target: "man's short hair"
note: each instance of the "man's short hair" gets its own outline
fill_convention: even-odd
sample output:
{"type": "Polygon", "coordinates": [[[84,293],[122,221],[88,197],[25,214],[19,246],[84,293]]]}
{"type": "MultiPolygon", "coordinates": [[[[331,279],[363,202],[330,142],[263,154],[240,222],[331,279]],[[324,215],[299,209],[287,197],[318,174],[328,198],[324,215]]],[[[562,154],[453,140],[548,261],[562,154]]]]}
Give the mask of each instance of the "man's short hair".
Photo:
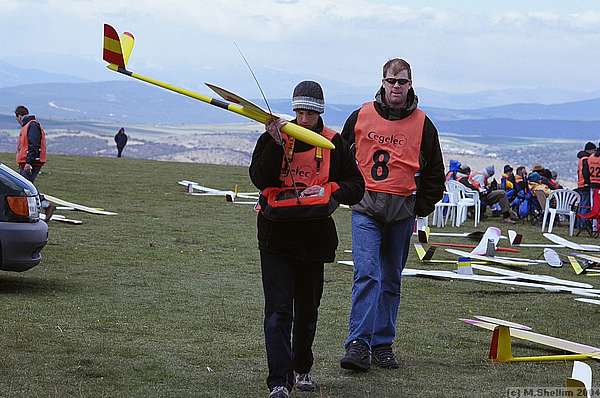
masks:
{"type": "Polygon", "coordinates": [[[412,80],[412,76],[411,69],[409,63],[402,59],[398,58],[394,58],[389,60],[384,64],[383,69],[383,78],[385,78],[389,70],[390,74],[396,74],[405,69],[408,73],[408,78],[412,80]]]}
{"type": "Polygon", "coordinates": [[[20,105],[16,107],[15,111],[15,115],[18,116],[24,116],[29,114],[29,113],[28,109],[24,106],[22,105],[20,105]]]}
{"type": "Polygon", "coordinates": [[[585,152],[586,151],[591,150],[595,150],[597,149],[596,145],[592,142],[587,142],[584,147],[585,152]]]}

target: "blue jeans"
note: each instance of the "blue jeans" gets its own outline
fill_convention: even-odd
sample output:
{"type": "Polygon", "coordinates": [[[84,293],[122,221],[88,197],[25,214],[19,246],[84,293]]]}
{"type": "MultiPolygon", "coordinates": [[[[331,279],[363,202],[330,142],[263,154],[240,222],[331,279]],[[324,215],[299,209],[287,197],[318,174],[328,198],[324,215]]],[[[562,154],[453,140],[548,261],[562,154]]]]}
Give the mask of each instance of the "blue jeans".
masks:
{"type": "Polygon", "coordinates": [[[361,340],[371,347],[382,345],[391,345],[395,337],[395,327],[400,300],[401,286],[401,274],[407,259],[414,222],[414,218],[410,218],[397,222],[387,224],[379,222],[366,214],[352,211],[352,249],[354,264],[354,282],[352,290],[352,305],[349,322],[349,334],[344,346],[355,340],[361,340]]]}

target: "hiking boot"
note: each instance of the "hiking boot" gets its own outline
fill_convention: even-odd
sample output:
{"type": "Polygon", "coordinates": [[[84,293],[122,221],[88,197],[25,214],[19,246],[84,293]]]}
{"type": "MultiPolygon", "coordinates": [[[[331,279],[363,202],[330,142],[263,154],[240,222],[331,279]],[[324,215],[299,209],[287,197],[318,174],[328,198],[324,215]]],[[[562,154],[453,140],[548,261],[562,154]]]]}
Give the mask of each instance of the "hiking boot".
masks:
{"type": "Polygon", "coordinates": [[[369,348],[366,343],[359,340],[354,340],[347,346],[345,355],[340,362],[340,366],[345,369],[353,370],[358,371],[366,371],[370,368],[370,364],[371,360],[370,355],[369,348]]]}
{"type": "Polygon", "coordinates": [[[283,386],[275,386],[271,391],[268,397],[269,398],[289,398],[290,394],[287,388],[283,386]]]}
{"type": "Polygon", "coordinates": [[[372,360],[373,364],[381,368],[390,369],[398,369],[399,365],[392,350],[391,345],[381,345],[373,348],[372,355],[372,360]]]}
{"type": "Polygon", "coordinates": [[[298,391],[307,392],[312,392],[316,390],[317,385],[310,373],[304,373],[300,374],[296,374],[295,379],[295,387],[298,391]]]}

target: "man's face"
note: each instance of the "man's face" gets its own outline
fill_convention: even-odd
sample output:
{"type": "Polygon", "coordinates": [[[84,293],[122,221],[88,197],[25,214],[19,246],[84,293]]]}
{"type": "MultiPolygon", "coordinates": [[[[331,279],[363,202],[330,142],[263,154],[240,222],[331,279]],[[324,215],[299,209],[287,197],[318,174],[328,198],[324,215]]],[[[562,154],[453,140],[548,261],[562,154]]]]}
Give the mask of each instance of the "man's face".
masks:
{"type": "Polygon", "coordinates": [[[319,113],[314,111],[306,110],[295,110],[296,116],[297,124],[301,126],[310,130],[314,130],[317,126],[319,118],[319,113]]]}
{"type": "Polygon", "coordinates": [[[382,81],[385,93],[385,100],[388,105],[393,108],[401,108],[406,105],[407,97],[409,91],[412,86],[412,83],[408,76],[408,71],[404,70],[394,73],[393,74],[389,69],[382,81]]]}
{"type": "Polygon", "coordinates": [[[19,115],[17,115],[15,116],[18,124],[22,126],[22,122],[23,116],[19,115]]]}

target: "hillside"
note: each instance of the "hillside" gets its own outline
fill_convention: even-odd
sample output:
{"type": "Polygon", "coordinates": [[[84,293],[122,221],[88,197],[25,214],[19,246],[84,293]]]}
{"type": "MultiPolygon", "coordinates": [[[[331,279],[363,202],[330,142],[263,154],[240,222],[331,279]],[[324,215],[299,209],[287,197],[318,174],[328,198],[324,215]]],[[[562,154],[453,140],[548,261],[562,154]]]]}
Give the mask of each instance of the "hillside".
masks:
{"type": "MultiPolygon", "coordinates": [[[[246,122],[245,118],[176,94],[138,82],[120,80],[103,82],[34,84],[11,87],[0,87],[0,129],[13,127],[13,119],[1,115],[12,115],[16,104],[25,104],[43,120],[51,120],[55,123],[70,125],[74,127],[105,123],[123,125],[139,124],[154,125],[175,125],[237,123],[246,122]]],[[[497,107],[474,109],[470,110],[432,107],[422,97],[420,104],[437,126],[439,131],[468,135],[479,134],[501,137],[523,137],[564,138],[595,141],[600,129],[600,98],[588,100],[549,105],[533,104],[514,104],[497,107]]],[[[327,102],[326,111],[323,116],[326,124],[340,127],[362,101],[357,101],[355,105],[327,102]]],[[[269,102],[274,112],[284,114],[292,114],[290,99],[271,98],[269,102]]],[[[211,91],[203,85],[191,88],[211,96],[211,91]]],[[[262,99],[253,99],[255,103],[266,108],[262,99]]]]}
{"type": "MultiPolygon", "coordinates": [[[[49,240],[40,265],[22,274],[0,273],[0,284],[3,306],[3,335],[0,388],[4,397],[67,396],[101,397],[112,396],[143,397],[266,397],[266,364],[262,333],[263,303],[254,214],[250,207],[230,204],[220,198],[189,196],[175,182],[185,177],[218,188],[252,190],[246,168],[109,158],[53,156],[38,181],[41,190],[64,199],[120,213],[105,217],[73,212],[65,213],[84,222],[80,227],[51,223],[49,240]]],[[[351,295],[352,270],[341,264],[327,264],[316,340],[314,374],[322,389],[305,397],[349,398],[414,396],[425,397],[478,397],[504,395],[509,386],[562,386],[570,371],[570,363],[491,364],[486,359],[490,334],[464,325],[459,318],[480,314],[502,318],[532,326],[538,332],[597,346],[597,326],[600,315],[592,306],[574,301],[571,295],[474,283],[405,278],[403,285],[401,310],[398,319],[399,335],[395,343],[402,368],[396,371],[373,370],[366,374],[352,375],[339,369],[351,295]]],[[[338,260],[351,259],[344,249],[350,249],[350,212],[340,209],[335,216],[340,238],[338,260]]],[[[590,278],[574,275],[571,268],[553,269],[540,265],[524,271],[598,284],[590,278]]],[[[543,240],[538,227],[516,225],[530,243],[543,240]]],[[[539,352],[528,344],[517,344],[518,353],[539,352]]],[[[409,267],[432,268],[418,263],[411,249],[409,267]]],[[[538,256],[539,249],[523,250],[518,256],[538,256]]],[[[0,160],[11,165],[13,153],[3,153],[0,160]]],[[[477,229],[484,229],[498,219],[491,218],[477,229]]],[[[590,361],[594,374],[600,371],[598,363],[590,361]]],[[[567,227],[561,225],[555,232],[564,235],[567,227]]],[[[598,243],[580,236],[578,242],[598,243]]],[[[438,265],[434,268],[453,269],[453,265],[438,265]]],[[[471,223],[460,231],[472,231],[471,223]]]]}

